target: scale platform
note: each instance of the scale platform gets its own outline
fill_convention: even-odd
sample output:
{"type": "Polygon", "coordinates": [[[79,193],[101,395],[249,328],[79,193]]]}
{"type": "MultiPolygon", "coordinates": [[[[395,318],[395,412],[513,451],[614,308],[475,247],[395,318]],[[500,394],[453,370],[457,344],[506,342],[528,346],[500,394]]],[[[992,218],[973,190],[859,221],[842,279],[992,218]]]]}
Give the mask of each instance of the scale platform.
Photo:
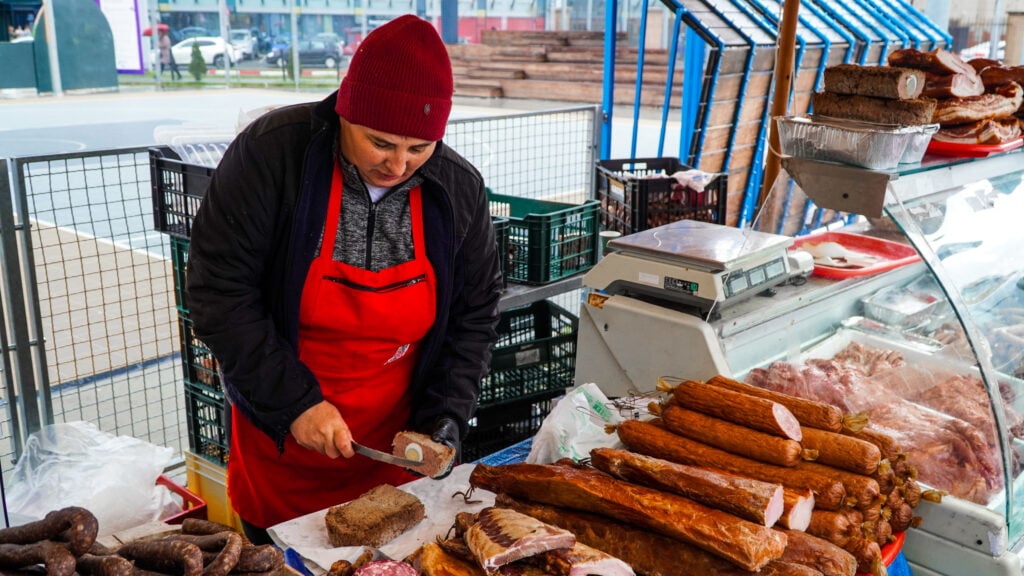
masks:
{"type": "Polygon", "coordinates": [[[682,220],[619,238],[609,242],[606,254],[583,279],[584,286],[609,294],[635,293],[694,306],[705,313],[717,305],[722,306],[751,296],[787,280],[791,276],[787,250],[794,242],[792,237],[730,227],[707,222],[682,220]]]}

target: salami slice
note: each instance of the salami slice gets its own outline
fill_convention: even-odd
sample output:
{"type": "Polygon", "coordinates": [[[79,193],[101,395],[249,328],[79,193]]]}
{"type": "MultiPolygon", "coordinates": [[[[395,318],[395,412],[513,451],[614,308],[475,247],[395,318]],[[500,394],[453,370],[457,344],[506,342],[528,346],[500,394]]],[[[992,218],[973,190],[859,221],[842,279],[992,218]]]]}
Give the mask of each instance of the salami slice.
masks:
{"type": "Polygon", "coordinates": [[[409,564],[402,562],[390,560],[380,560],[366,563],[354,573],[354,576],[418,576],[417,571],[409,564]]]}

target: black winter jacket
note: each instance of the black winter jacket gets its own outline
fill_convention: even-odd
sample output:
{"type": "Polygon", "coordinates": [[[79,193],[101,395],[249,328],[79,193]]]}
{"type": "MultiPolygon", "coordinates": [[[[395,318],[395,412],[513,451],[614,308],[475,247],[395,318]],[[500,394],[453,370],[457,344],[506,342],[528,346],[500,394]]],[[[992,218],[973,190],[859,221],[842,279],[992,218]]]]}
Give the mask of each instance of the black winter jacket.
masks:
{"type": "MultiPolygon", "coordinates": [[[[196,333],[218,360],[226,393],[239,410],[282,448],[292,422],[303,412],[323,399],[316,377],[297,357],[299,304],[306,275],[315,253],[326,215],[339,126],[334,109],[336,93],[321,102],[288,106],[265,114],[240,133],[225,152],[195,218],[190,240],[186,300],[196,333]]],[[[499,263],[483,179],[473,166],[440,141],[433,155],[417,172],[423,179],[423,215],[427,254],[437,276],[437,317],[426,337],[411,386],[412,414],[410,428],[427,431],[439,416],[448,415],[460,424],[463,437],[477,404],[480,381],[488,369],[491,348],[495,341],[501,281],[499,263]]]]}

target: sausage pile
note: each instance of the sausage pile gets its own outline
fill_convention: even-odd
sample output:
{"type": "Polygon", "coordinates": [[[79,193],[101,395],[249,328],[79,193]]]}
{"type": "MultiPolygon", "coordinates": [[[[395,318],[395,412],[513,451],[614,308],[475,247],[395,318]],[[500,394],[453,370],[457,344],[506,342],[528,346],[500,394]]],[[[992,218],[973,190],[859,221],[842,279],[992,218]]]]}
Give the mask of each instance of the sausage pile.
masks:
{"type": "Polygon", "coordinates": [[[648,422],[629,420],[617,426],[618,436],[628,450],[594,449],[588,466],[568,460],[549,464],[477,465],[470,477],[471,486],[497,493],[496,505],[508,507],[574,533],[579,541],[624,560],[640,575],[670,576],[686,565],[688,574],[791,574],[852,576],[856,573],[886,574],[880,549],[899,533],[919,523],[912,512],[923,496],[913,468],[890,436],[865,427],[863,417],[846,415],[836,406],[767,390],[718,376],[706,382],[662,380],[660,388],[672,393],[668,401],[651,410],[661,417],[648,422]]]}
{"type": "Polygon", "coordinates": [[[133,541],[111,550],[97,542],[98,523],[91,511],[78,507],[67,507],[49,513],[44,519],[19,526],[0,529],[0,570],[23,570],[42,564],[48,576],[71,576],[76,573],[89,576],[158,576],[162,574],[181,576],[271,575],[280,571],[284,565],[283,553],[273,545],[254,546],[228,526],[197,519],[185,519],[180,532],[157,539],[133,541]]]}

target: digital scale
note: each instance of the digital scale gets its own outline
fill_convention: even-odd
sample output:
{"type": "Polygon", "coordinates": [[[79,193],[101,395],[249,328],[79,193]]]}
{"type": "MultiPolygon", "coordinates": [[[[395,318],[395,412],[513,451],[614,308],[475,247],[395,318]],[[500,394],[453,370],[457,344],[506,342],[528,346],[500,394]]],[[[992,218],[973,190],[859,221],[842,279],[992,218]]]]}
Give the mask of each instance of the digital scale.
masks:
{"type": "Polygon", "coordinates": [[[794,241],[791,237],[730,227],[707,222],[682,220],[612,240],[603,258],[584,276],[582,283],[588,297],[581,307],[577,347],[576,384],[595,382],[610,398],[652,390],[659,376],[685,374],[696,380],[730,372],[711,323],[719,310],[753,297],[798,275],[807,276],[814,267],[809,253],[788,250],[794,241]]]}

